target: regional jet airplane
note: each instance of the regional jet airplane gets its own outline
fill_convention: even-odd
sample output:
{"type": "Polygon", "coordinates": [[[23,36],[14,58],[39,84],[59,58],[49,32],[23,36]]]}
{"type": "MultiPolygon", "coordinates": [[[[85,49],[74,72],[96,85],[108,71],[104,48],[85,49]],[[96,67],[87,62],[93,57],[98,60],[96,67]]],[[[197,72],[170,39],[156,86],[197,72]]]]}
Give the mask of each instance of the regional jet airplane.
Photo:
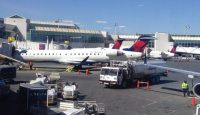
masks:
{"type": "Polygon", "coordinates": [[[80,49],[62,50],[16,50],[15,54],[13,58],[6,56],[2,54],[0,56],[2,58],[4,58],[4,62],[6,60],[18,62],[19,64],[19,62],[23,65],[25,65],[26,64],[22,62],[32,61],[39,62],[56,62],[61,63],[74,65],[79,67],[86,64],[89,64],[101,62],[109,62],[110,58],[121,55],[124,53],[118,50],[114,49],[92,48],[94,49],[90,48],[86,49],[82,48],[84,49],[80,49]]]}
{"type": "Polygon", "coordinates": [[[126,48],[122,49],[121,50],[120,47],[123,41],[122,39],[118,44],[116,44],[112,47],[115,49],[120,49],[121,52],[122,51],[126,57],[130,59],[131,58],[137,58],[141,57],[144,50],[147,45],[148,45],[149,41],[154,39],[154,37],[147,35],[141,35],[133,44],[130,48],[126,48]]]}
{"type": "Polygon", "coordinates": [[[175,56],[176,49],[177,45],[175,44],[169,53],[169,51],[150,51],[149,49],[148,53],[147,53],[149,58],[157,58],[155,59],[159,58],[157,59],[162,59],[166,60],[175,56]]]}
{"type": "Polygon", "coordinates": [[[180,56],[184,56],[189,57],[187,56],[191,57],[189,56],[193,57],[198,60],[200,59],[200,48],[196,47],[180,47],[178,46],[175,53],[180,56]]]}

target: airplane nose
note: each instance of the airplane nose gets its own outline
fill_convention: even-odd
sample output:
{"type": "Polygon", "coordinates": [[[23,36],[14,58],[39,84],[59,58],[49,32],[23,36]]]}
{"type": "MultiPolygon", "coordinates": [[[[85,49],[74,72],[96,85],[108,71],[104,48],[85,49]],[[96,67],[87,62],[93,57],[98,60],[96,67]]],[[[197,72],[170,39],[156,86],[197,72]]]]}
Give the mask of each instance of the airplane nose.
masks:
{"type": "Polygon", "coordinates": [[[117,56],[120,56],[125,54],[121,51],[117,51],[117,56]]]}

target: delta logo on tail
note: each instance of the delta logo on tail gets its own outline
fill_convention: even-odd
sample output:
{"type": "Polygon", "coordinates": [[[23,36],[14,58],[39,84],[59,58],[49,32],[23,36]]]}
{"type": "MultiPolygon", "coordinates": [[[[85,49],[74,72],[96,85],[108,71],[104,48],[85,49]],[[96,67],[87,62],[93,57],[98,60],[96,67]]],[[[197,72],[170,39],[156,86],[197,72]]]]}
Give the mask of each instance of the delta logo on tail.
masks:
{"type": "Polygon", "coordinates": [[[114,46],[113,45],[112,49],[119,49],[121,47],[122,43],[124,40],[125,39],[118,39],[117,41],[116,39],[114,46]]]}
{"type": "Polygon", "coordinates": [[[126,48],[122,50],[128,51],[141,52],[143,52],[146,46],[148,45],[149,41],[154,39],[155,38],[149,35],[141,35],[130,48],[126,48]]]}
{"type": "Polygon", "coordinates": [[[177,52],[176,51],[176,49],[178,45],[176,44],[174,44],[173,47],[170,52],[173,53],[177,52]]]}

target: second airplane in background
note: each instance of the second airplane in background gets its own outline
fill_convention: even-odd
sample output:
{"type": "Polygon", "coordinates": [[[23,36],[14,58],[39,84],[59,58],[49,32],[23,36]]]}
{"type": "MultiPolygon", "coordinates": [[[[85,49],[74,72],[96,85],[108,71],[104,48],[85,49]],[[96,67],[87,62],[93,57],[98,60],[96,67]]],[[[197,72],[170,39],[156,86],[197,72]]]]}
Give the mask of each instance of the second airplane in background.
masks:
{"type": "Polygon", "coordinates": [[[145,48],[148,44],[150,40],[154,40],[154,37],[147,35],[141,35],[133,44],[130,48],[128,48],[120,49],[120,48],[121,45],[123,41],[123,39],[120,39],[116,41],[114,47],[113,45],[113,49],[119,49],[121,50],[119,51],[123,52],[127,59],[128,58],[137,58],[141,57],[145,48]]]}
{"type": "Polygon", "coordinates": [[[147,54],[149,58],[163,59],[166,60],[171,58],[175,56],[176,49],[177,45],[174,45],[172,49],[170,50],[172,51],[150,51],[152,50],[147,51],[147,54]]]}

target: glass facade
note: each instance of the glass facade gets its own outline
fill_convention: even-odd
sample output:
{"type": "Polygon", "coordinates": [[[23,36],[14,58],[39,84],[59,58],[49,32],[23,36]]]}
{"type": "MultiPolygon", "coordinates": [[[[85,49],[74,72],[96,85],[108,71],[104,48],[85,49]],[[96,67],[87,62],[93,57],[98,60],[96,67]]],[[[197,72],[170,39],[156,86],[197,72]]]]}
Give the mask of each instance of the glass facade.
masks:
{"type": "Polygon", "coordinates": [[[154,44],[154,40],[150,40],[148,44],[149,49],[150,48],[154,48],[155,47],[154,44]]]}
{"type": "Polygon", "coordinates": [[[56,42],[63,43],[66,41],[73,42],[78,42],[95,43],[104,43],[104,37],[101,35],[95,35],[80,33],[75,33],[59,32],[45,31],[41,31],[31,30],[27,33],[27,39],[31,41],[38,42],[46,42],[48,37],[49,40],[53,40],[52,39],[56,42]]]}
{"type": "Polygon", "coordinates": [[[200,35],[171,35],[174,40],[175,44],[179,45],[177,46],[190,47],[200,47],[200,35]]]}
{"type": "Polygon", "coordinates": [[[98,43],[105,44],[106,38],[101,32],[102,31],[92,30],[87,30],[79,29],[76,25],[74,26],[70,26],[58,24],[59,25],[55,24],[51,25],[52,24],[39,24],[31,23],[33,24],[29,24],[27,34],[27,40],[29,40],[35,42],[47,42],[47,37],[50,42],[53,38],[53,41],[59,43],[63,43],[66,41],[68,41],[70,43],[98,43]]]}
{"type": "Polygon", "coordinates": [[[200,47],[200,40],[175,40],[175,42],[178,46],[189,47],[200,47]]]}

